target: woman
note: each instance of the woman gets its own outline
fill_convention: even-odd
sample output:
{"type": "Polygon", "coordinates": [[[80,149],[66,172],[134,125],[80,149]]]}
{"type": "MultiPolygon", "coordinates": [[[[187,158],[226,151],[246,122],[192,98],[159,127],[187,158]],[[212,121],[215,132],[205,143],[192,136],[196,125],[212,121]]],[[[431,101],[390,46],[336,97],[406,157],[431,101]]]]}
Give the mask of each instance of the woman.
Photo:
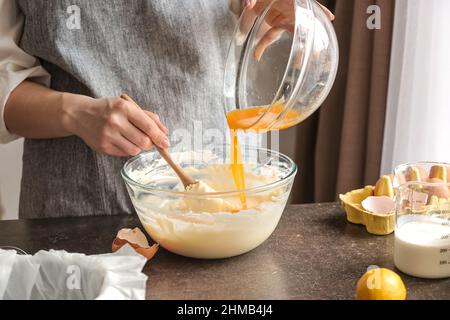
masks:
{"type": "MultiPolygon", "coordinates": [[[[156,145],[162,148],[169,148],[168,128],[189,133],[195,132],[197,123],[201,123],[201,131],[210,129],[224,131],[225,123],[222,111],[222,66],[233,29],[233,17],[227,1],[192,0],[188,1],[113,0],[109,1],[21,0],[0,0],[0,112],[0,142],[8,142],[20,136],[25,137],[22,181],[19,214],[20,218],[40,218],[66,216],[107,215],[129,214],[134,212],[119,174],[126,157],[135,155],[156,145]],[[134,97],[145,110],[118,98],[123,91],[134,97]]],[[[244,5],[251,7],[263,5],[266,1],[245,1],[244,5]]]]}

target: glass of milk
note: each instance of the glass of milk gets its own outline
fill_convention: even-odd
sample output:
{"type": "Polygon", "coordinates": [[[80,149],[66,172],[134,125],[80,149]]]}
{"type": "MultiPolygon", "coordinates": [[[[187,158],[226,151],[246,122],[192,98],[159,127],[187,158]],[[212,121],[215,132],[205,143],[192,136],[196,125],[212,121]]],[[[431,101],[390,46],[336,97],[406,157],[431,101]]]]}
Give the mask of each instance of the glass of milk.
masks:
{"type": "Polygon", "coordinates": [[[394,261],[397,268],[401,271],[412,276],[431,279],[444,278],[450,277],[450,164],[440,163],[423,162],[419,163],[403,165],[395,169],[394,184],[396,188],[396,220],[394,261]],[[447,179],[447,170],[449,175],[447,179]]]}

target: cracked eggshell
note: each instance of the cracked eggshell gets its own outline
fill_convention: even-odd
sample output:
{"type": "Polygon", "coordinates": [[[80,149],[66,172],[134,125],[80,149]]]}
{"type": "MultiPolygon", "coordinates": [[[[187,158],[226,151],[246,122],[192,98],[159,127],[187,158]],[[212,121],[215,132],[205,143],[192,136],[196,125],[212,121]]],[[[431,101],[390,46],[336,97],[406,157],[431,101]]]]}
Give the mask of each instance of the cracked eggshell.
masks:
{"type": "Polygon", "coordinates": [[[365,199],[361,204],[363,208],[367,211],[378,214],[383,215],[387,215],[393,213],[395,210],[395,203],[393,199],[389,197],[385,196],[373,196],[365,199]]]}
{"type": "Polygon", "coordinates": [[[394,232],[395,222],[395,214],[393,213],[385,215],[381,214],[373,213],[364,209],[362,206],[362,202],[369,197],[374,196],[374,186],[366,186],[365,188],[351,191],[345,194],[341,194],[340,197],[341,203],[346,213],[347,220],[351,223],[364,225],[369,233],[376,235],[387,235],[394,232]]]}
{"type": "Polygon", "coordinates": [[[133,229],[121,229],[118,233],[115,239],[112,244],[112,253],[117,251],[126,244],[128,244],[134,248],[136,252],[142,255],[148,259],[146,260],[150,260],[156,253],[158,251],[159,245],[157,244],[150,246],[146,237],[142,231],[138,228],[133,229]]]}

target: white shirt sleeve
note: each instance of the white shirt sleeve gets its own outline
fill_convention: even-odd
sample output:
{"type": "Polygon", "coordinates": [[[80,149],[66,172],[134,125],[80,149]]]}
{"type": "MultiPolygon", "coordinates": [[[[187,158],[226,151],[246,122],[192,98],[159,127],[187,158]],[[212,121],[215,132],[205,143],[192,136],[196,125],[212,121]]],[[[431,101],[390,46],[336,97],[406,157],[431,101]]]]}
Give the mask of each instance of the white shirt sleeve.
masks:
{"type": "Polygon", "coordinates": [[[32,56],[24,52],[18,45],[22,31],[24,21],[24,17],[17,5],[15,0],[0,0],[0,143],[6,143],[19,138],[19,137],[8,132],[4,119],[4,109],[7,101],[12,91],[21,83],[27,79],[34,81],[47,86],[50,86],[50,76],[40,65],[38,60],[32,56]]]}

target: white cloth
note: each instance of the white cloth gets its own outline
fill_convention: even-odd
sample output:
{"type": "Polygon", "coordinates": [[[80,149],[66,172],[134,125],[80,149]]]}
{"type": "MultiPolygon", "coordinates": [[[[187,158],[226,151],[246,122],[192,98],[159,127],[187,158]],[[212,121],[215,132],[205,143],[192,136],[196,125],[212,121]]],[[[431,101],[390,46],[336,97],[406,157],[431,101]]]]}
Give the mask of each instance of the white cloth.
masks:
{"type": "Polygon", "coordinates": [[[41,251],[33,256],[27,255],[19,255],[14,251],[0,250],[0,300],[132,300],[145,300],[147,277],[142,271],[147,262],[146,258],[138,254],[128,244],[115,253],[89,256],[83,254],[69,253],[65,251],[41,251]]]}
{"type": "Polygon", "coordinates": [[[50,85],[50,76],[40,65],[38,60],[34,57],[24,52],[18,45],[24,22],[24,18],[17,5],[15,0],[0,0],[0,143],[6,143],[14,140],[20,138],[8,132],[4,119],[4,113],[5,105],[12,91],[21,83],[26,79],[30,79],[41,84],[48,86],[50,85]]]}

